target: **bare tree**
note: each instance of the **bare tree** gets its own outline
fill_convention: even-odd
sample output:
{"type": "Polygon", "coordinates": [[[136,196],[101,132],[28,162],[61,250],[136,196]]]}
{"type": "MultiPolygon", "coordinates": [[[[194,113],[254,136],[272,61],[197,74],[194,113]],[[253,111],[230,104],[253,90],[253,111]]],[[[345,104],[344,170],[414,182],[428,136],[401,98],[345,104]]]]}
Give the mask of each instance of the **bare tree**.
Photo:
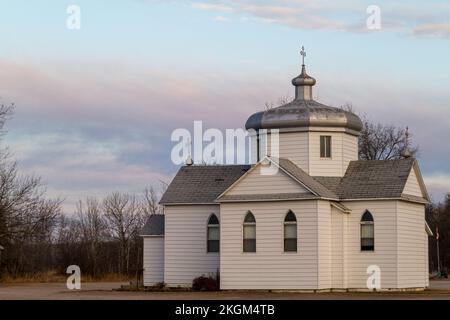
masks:
{"type": "Polygon", "coordinates": [[[280,97],[279,97],[276,102],[265,102],[265,110],[269,110],[288,103],[292,101],[293,100],[292,96],[288,95],[280,97]]]}
{"type": "Polygon", "coordinates": [[[77,206],[77,214],[83,243],[87,248],[87,252],[89,264],[90,274],[94,276],[98,276],[98,266],[101,253],[101,245],[107,238],[107,224],[101,210],[101,205],[96,198],[86,198],[85,204],[80,200],[77,206]]]}
{"type": "Polygon", "coordinates": [[[388,160],[404,158],[404,153],[408,147],[410,157],[418,154],[418,147],[410,145],[409,139],[406,133],[406,129],[396,127],[392,125],[383,125],[379,123],[370,123],[367,119],[364,123],[364,127],[359,138],[359,158],[365,160],[388,160]]]}
{"type": "MultiPolygon", "coordinates": [[[[8,272],[14,275],[26,272],[34,272],[50,264],[51,258],[47,252],[51,251],[52,238],[60,212],[61,200],[50,200],[45,198],[45,190],[39,177],[29,176],[19,174],[17,162],[12,157],[7,148],[2,146],[0,150],[0,242],[5,248],[2,263],[8,272]]],[[[14,109],[14,105],[6,106],[0,104],[0,137],[6,133],[4,129],[5,124],[12,114],[14,109]]]]}
{"type": "MultiPolygon", "coordinates": [[[[392,125],[386,125],[379,123],[372,122],[366,115],[359,115],[363,123],[363,128],[360,134],[358,143],[359,151],[359,158],[363,160],[391,160],[404,158],[405,151],[408,150],[410,156],[414,156],[418,154],[418,147],[411,144],[411,134],[407,128],[398,128],[392,125]]],[[[357,114],[352,104],[347,104],[341,107],[343,110],[357,114]]]]}
{"type": "MultiPolygon", "coordinates": [[[[358,139],[359,158],[363,160],[391,160],[404,158],[405,151],[408,150],[410,156],[414,156],[418,154],[418,147],[411,144],[411,135],[406,128],[398,128],[392,125],[387,125],[372,122],[366,115],[359,115],[363,123],[363,128],[358,139]]],[[[343,110],[357,114],[352,104],[347,104],[341,107],[343,110]]]]}
{"type": "Polygon", "coordinates": [[[143,216],[144,219],[148,218],[151,215],[160,213],[160,207],[158,201],[159,201],[159,197],[154,187],[149,187],[151,188],[145,188],[143,194],[143,202],[142,206],[143,216]]]}
{"type": "Polygon", "coordinates": [[[69,217],[62,215],[58,220],[58,226],[56,232],[55,238],[55,243],[57,255],[55,263],[58,267],[58,272],[64,273],[67,266],[74,264],[84,266],[82,261],[80,261],[80,244],[82,240],[79,223],[75,217],[69,217]]]}
{"type": "Polygon", "coordinates": [[[43,198],[45,191],[41,186],[40,178],[25,176],[19,176],[16,162],[11,162],[3,161],[0,166],[0,239],[7,240],[22,234],[30,235],[37,231],[42,225],[55,218],[59,213],[59,207],[60,201],[51,201],[43,198]]]}
{"type": "Polygon", "coordinates": [[[153,187],[149,187],[144,189],[143,196],[143,200],[142,209],[143,213],[144,223],[150,215],[155,214],[162,214],[162,208],[159,204],[160,197],[167,189],[168,183],[160,180],[160,186],[158,191],[153,187]]]}
{"type": "Polygon", "coordinates": [[[131,243],[130,239],[135,235],[139,233],[140,227],[139,223],[141,220],[140,216],[141,212],[140,207],[134,195],[116,192],[111,194],[106,197],[103,203],[106,218],[113,237],[119,241],[120,248],[119,257],[119,272],[129,274],[130,258],[130,249],[131,243]]]}
{"type": "Polygon", "coordinates": [[[4,128],[7,121],[12,117],[15,108],[15,104],[7,105],[2,104],[1,106],[0,104],[0,134],[5,134],[6,132],[4,128]]]}
{"type": "Polygon", "coordinates": [[[48,249],[51,245],[51,237],[56,224],[57,219],[60,214],[60,206],[61,202],[58,200],[49,200],[45,198],[45,190],[42,186],[39,178],[19,175],[16,162],[8,159],[8,155],[3,154],[3,158],[0,162],[0,242],[6,249],[4,260],[7,265],[7,271],[13,275],[25,272],[33,272],[37,270],[38,266],[42,266],[49,261],[46,254],[39,255],[40,252],[45,252],[44,247],[48,249]]]}

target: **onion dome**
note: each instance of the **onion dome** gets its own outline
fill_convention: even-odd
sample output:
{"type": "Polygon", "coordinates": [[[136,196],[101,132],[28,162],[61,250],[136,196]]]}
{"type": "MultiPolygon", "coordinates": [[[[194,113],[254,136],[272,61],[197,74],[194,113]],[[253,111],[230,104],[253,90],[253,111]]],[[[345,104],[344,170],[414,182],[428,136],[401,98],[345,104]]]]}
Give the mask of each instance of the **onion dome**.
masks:
{"type": "Polygon", "coordinates": [[[295,87],[295,99],[291,102],[279,107],[256,113],[250,116],[245,125],[247,130],[295,128],[308,127],[339,127],[348,129],[355,134],[359,134],[363,127],[362,122],[358,116],[351,112],[342,109],[324,105],[312,99],[312,87],[316,84],[316,80],[307,74],[304,62],[304,58],[306,54],[303,47],[301,53],[303,62],[301,74],[292,80],[292,83],[295,87]]]}

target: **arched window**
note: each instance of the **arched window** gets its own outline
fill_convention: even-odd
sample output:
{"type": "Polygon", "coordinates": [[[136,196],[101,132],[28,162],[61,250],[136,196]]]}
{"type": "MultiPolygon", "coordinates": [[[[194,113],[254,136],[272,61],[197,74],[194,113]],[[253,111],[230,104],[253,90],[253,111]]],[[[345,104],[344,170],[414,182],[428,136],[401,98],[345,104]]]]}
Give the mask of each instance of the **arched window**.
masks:
{"type": "Polygon", "coordinates": [[[254,215],[249,211],[248,211],[244,219],[243,228],[243,252],[256,252],[256,221],[254,215]]]}
{"type": "Polygon", "coordinates": [[[220,230],[219,221],[216,215],[212,214],[209,218],[208,222],[207,231],[207,252],[219,252],[220,244],[220,230]]]}
{"type": "Polygon", "coordinates": [[[284,222],[284,251],[287,252],[297,252],[297,222],[295,214],[290,210],[289,210],[285,217],[284,222]]]}
{"type": "Polygon", "coordinates": [[[374,251],[374,222],[372,214],[367,210],[366,210],[362,216],[360,224],[361,224],[361,251],[374,251]]]}

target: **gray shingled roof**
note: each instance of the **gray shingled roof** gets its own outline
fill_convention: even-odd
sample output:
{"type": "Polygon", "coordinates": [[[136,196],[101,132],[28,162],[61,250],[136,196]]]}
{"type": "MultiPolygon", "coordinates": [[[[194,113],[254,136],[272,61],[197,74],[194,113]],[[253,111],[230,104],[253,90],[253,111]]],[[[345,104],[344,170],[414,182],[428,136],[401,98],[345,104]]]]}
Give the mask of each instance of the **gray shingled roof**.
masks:
{"type": "Polygon", "coordinates": [[[185,166],[181,167],[177,174],[168,187],[160,202],[162,204],[178,204],[215,203],[216,198],[230,186],[239,178],[248,171],[251,165],[218,165],[214,166],[206,165],[194,165],[192,166],[185,166]]]}
{"type": "Polygon", "coordinates": [[[141,236],[155,236],[164,235],[165,229],[165,216],[161,214],[152,214],[148,219],[141,232],[141,236]]]}
{"type": "Polygon", "coordinates": [[[278,193],[274,194],[254,194],[232,195],[225,195],[220,198],[219,202],[236,201],[259,201],[282,200],[303,200],[320,199],[320,196],[316,196],[310,193],[278,193]]]}
{"type": "Polygon", "coordinates": [[[337,195],[338,193],[338,189],[342,179],[342,177],[337,177],[319,176],[313,176],[311,177],[332,192],[337,195]]]}
{"type": "Polygon", "coordinates": [[[285,170],[296,179],[301,182],[308,188],[318,195],[323,198],[327,198],[338,199],[338,196],[333,192],[319,182],[314,179],[310,176],[304,171],[292,162],[290,160],[283,158],[278,159],[280,167],[285,170]]]}
{"type": "MultiPolygon", "coordinates": [[[[351,161],[343,178],[335,177],[310,176],[288,159],[280,158],[278,162],[280,167],[311,190],[321,198],[341,200],[351,199],[386,198],[401,198],[412,201],[423,201],[423,198],[401,196],[410,172],[414,164],[415,159],[387,160],[369,160],[351,161]]],[[[250,165],[241,165],[197,166],[182,166],[159,203],[164,204],[181,204],[214,203],[218,196],[227,189],[249,169],[250,165]]],[[[314,197],[313,195],[285,194],[258,195],[243,195],[235,196],[225,195],[219,200],[224,201],[245,201],[295,199],[302,199],[314,197]]],[[[276,157],[271,159],[277,161],[276,157]]]]}
{"type": "Polygon", "coordinates": [[[337,193],[340,199],[384,198],[398,198],[402,197],[402,193],[408,177],[414,163],[414,159],[389,160],[369,160],[351,161],[343,178],[329,177],[312,177],[318,181],[329,189],[337,193]]]}

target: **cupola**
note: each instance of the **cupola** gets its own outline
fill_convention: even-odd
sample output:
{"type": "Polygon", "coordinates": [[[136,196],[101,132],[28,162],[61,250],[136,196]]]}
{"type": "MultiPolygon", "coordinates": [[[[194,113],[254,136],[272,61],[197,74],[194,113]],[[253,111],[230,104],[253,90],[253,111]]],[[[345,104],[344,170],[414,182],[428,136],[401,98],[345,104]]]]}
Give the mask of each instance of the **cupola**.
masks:
{"type": "Polygon", "coordinates": [[[246,128],[249,132],[252,149],[251,161],[255,163],[267,155],[288,158],[310,175],[319,176],[335,176],[340,177],[344,175],[350,161],[358,159],[358,137],[363,127],[363,123],[357,115],[344,109],[325,105],[313,99],[313,87],[316,83],[316,79],[307,74],[304,61],[306,53],[302,46],[301,54],[302,58],[301,73],[291,81],[295,88],[295,98],[290,102],[281,106],[256,113],[250,116],[246,123],[246,128]],[[277,129],[277,134],[273,134],[273,129],[277,129]],[[273,139],[279,139],[277,144],[273,139]]]}
{"type": "Polygon", "coordinates": [[[301,56],[302,54],[302,69],[300,74],[292,80],[295,90],[295,97],[293,101],[279,107],[255,113],[249,117],[245,125],[247,130],[252,129],[256,130],[263,129],[272,129],[316,127],[338,127],[348,129],[349,132],[357,136],[362,129],[363,125],[359,117],[353,113],[342,109],[325,105],[314,100],[312,87],[316,84],[316,80],[307,74],[304,60],[306,53],[302,46],[301,56]]]}

